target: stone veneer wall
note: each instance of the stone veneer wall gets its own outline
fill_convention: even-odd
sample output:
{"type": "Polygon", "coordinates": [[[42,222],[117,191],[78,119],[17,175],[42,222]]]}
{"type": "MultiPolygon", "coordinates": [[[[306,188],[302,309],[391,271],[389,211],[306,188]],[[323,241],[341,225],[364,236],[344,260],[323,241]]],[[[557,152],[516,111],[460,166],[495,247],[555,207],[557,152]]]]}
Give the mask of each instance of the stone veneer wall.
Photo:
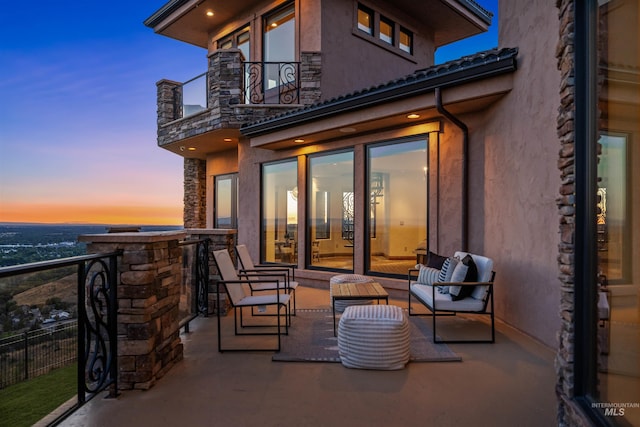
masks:
{"type": "Polygon", "coordinates": [[[300,79],[300,103],[304,105],[310,105],[321,100],[321,90],[322,57],[320,52],[301,52],[300,79]]]}
{"type": "Polygon", "coordinates": [[[184,158],[184,193],[183,220],[185,228],[206,228],[206,161],[195,158],[184,158]]]}
{"type": "MultiPolygon", "coordinates": [[[[130,232],[80,236],[78,241],[87,242],[87,253],[103,253],[122,250],[124,254],[118,260],[118,282],[117,287],[118,309],[118,389],[149,389],[176,363],[183,359],[183,347],[179,334],[180,315],[179,311],[181,294],[191,291],[184,289],[182,277],[183,269],[183,249],[178,243],[186,238],[193,239],[211,238],[210,250],[227,249],[234,255],[236,230],[191,229],[179,232],[130,232]]],[[[217,275],[212,257],[210,257],[210,277],[217,275]]]]}
{"type": "Polygon", "coordinates": [[[575,354],[574,341],[575,319],[574,301],[575,213],[575,158],[574,154],[575,138],[574,122],[575,100],[574,72],[575,68],[574,53],[574,0],[557,0],[555,5],[559,8],[560,31],[556,54],[558,61],[558,67],[561,72],[561,84],[560,88],[561,106],[558,113],[557,126],[558,135],[561,143],[558,162],[562,181],[557,201],[560,217],[559,225],[561,241],[559,245],[558,263],[560,272],[561,288],[561,303],[560,307],[561,327],[558,333],[558,347],[555,364],[557,378],[556,389],[558,400],[558,426],[590,426],[591,424],[573,400],[574,394],[574,360],[575,354]]]}
{"type": "MultiPolygon", "coordinates": [[[[158,145],[162,146],[219,129],[239,129],[242,124],[263,119],[293,109],[299,108],[301,104],[287,105],[279,105],[243,104],[242,86],[243,66],[241,51],[237,49],[215,50],[209,55],[208,66],[208,108],[200,113],[185,118],[175,119],[176,105],[179,100],[175,90],[181,84],[168,80],[162,80],[157,83],[158,145]]],[[[206,224],[206,160],[185,157],[184,164],[184,228],[204,228],[206,224]]],[[[300,101],[306,105],[319,101],[321,94],[320,84],[321,70],[321,54],[317,52],[303,52],[301,56],[300,77],[300,101]]]]}
{"type": "Polygon", "coordinates": [[[179,335],[179,307],[182,259],[182,250],[178,243],[187,235],[183,232],[160,232],[144,233],[129,232],[80,236],[78,240],[87,242],[87,253],[100,253],[123,250],[123,255],[118,261],[118,284],[117,288],[118,308],[118,355],[119,389],[148,389],[178,361],[183,358],[183,348],[179,335]]]}

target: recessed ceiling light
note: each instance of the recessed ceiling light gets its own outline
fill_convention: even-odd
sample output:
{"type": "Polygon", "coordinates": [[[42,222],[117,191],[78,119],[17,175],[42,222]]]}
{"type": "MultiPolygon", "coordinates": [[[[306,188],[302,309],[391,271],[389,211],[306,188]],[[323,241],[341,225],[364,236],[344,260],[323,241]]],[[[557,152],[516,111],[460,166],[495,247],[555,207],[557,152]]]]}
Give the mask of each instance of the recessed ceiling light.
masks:
{"type": "Polygon", "coordinates": [[[301,143],[305,142],[305,140],[300,138],[296,139],[293,141],[296,143],[301,143]]]}
{"type": "Polygon", "coordinates": [[[223,141],[226,142],[231,142],[233,141],[232,138],[224,138],[223,141]]]}
{"type": "Polygon", "coordinates": [[[206,13],[207,16],[210,17],[214,16],[214,12],[210,10],[209,9],[206,13]]]}
{"type": "Polygon", "coordinates": [[[406,116],[408,117],[406,118],[411,119],[417,119],[421,116],[419,114],[413,113],[406,116]]]}
{"type": "Polygon", "coordinates": [[[357,129],[353,127],[344,127],[339,129],[339,131],[343,133],[351,133],[356,132],[357,129]]]}
{"type": "Polygon", "coordinates": [[[188,147],[188,150],[190,151],[194,151],[197,149],[194,147],[188,147]]]}

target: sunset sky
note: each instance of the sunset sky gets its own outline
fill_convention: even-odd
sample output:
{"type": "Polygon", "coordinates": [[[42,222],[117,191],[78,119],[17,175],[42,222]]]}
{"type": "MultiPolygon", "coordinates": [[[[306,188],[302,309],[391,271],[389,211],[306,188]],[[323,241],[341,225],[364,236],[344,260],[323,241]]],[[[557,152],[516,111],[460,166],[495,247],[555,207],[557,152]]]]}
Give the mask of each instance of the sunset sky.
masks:
{"type": "MultiPolygon", "coordinates": [[[[174,225],[182,225],[182,158],[156,147],[156,81],[165,78],[183,82],[205,71],[207,64],[205,50],[155,34],[141,22],[165,4],[166,0],[129,1],[117,0],[106,2],[61,0],[57,2],[39,0],[29,2],[15,1],[4,3],[0,19],[0,194],[0,222],[27,222],[174,225]]],[[[440,62],[497,46],[497,30],[495,24],[490,33],[437,51],[436,61],[440,62]]],[[[497,14],[497,0],[480,0],[479,4],[497,14]]]]}

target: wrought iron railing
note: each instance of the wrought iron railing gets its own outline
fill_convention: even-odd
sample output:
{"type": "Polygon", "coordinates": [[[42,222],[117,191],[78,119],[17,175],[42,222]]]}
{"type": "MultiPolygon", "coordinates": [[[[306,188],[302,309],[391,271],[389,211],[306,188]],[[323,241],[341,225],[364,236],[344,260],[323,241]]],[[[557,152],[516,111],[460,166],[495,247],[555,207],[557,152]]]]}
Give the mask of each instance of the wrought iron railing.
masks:
{"type": "Polygon", "coordinates": [[[199,315],[207,316],[209,312],[208,300],[209,282],[209,252],[210,240],[209,238],[194,240],[186,240],[180,243],[183,250],[183,270],[182,285],[180,307],[180,327],[184,327],[185,332],[189,332],[189,322],[199,315]]]}
{"type": "Polygon", "coordinates": [[[207,73],[203,73],[174,88],[174,119],[186,117],[196,114],[208,108],[208,78],[207,73]]]}
{"type": "Polygon", "coordinates": [[[300,95],[300,62],[244,62],[243,98],[245,103],[250,104],[295,104],[299,103],[300,95]]]}
{"type": "MultiPolygon", "coordinates": [[[[10,278],[42,271],[75,266],[77,271],[77,327],[75,357],[68,358],[78,361],[77,390],[77,404],[70,410],[74,410],[103,390],[109,390],[111,397],[117,394],[118,367],[117,362],[117,259],[121,252],[88,255],[0,268],[0,279],[10,278]]],[[[8,347],[2,351],[14,351],[13,347],[8,347]]]]}

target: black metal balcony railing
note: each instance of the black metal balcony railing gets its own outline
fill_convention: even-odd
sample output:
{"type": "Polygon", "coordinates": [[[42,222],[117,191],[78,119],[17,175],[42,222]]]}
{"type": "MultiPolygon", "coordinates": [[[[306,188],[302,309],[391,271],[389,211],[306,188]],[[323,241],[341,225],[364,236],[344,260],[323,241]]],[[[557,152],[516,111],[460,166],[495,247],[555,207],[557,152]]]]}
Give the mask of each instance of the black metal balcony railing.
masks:
{"type": "Polygon", "coordinates": [[[183,266],[183,270],[180,312],[180,326],[185,328],[185,332],[189,332],[189,322],[199,315],[207,316],[209,311],[208,304],[209,276],[209,253],[210,239],[206,238],[197,240],[186,240],[179,243],[182,248],[183,266]]]}
{"type": "MultiPolygon", "coordinates": [[[[60,269],[63,274],[76,276],[77,300],[68,310],[77,314],[77,319],[60,320],[50,324],[41,320],[30,326],[35,331],[28,331],[0,340],[0,389],[48,373],[54,369],[64,367],[77,362],[77,403],[58,418],[62,419],[103,390],[109,391],[110,396],[116,396],[118,388],[117,314],[118,258],[123,252],[117,252],[89,255],[0,268],[0,278],[6,286],[17,286],[24,281],[30,281],[34,273],[60,269]]],[[[209,267],[210,238],[184,240],[179,243],[182,250],[182,272],[179,309],[179,326],[188,332],[189,322],[199,315],[208,316],[209,267]]]]}
{"type": "Polygon", "coordinates": [[[178,119],[196,114],[208,108],[208,83],[208,78],[207,73],[203,73],[174,88],[174,118],[178,119]]]}
{"type": "MultiPolygon", "coordinates": [[[[101,391],[109,389],[113,395],[117,389],[117,297],[116,293],[117,277],[117,258],[121,252],[89,255],[0,268],[0,279],[71,266],[75,266],[77,270],[78,313],[75,355],[70,358],[78,361],[77,396],[77,406],[81,406],[101,391]]],[[[9,346],[2,351],[15,352],[14,346],[9,346]]],[[[25,375],[29,376],[32,372],[27,368],[25,375]]],[[[39,358],[31,354],[31,361],[39,358]]]]}
{"type": "Polygon", "coordinates": [[[300,91],[300,62],[244,62],[244,79],[243,98],[246,104],[294,104],[299,103],[300,91]]]}

